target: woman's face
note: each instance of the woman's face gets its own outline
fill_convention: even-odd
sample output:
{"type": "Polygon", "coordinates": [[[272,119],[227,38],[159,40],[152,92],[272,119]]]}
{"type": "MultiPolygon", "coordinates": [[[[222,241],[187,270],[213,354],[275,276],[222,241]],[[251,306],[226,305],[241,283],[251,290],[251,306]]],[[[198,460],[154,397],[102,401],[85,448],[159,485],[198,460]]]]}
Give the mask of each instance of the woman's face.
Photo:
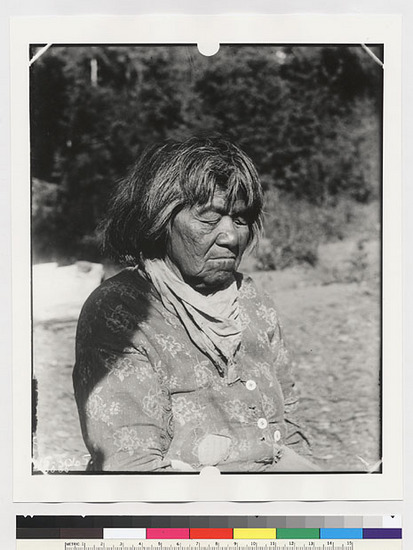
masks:
{"type": "Polygon", "coordinates": [[[247,210],[245,202],[242,198],[237,199],[230,212],[225,205],[225,194],[221,191],[217,190],[209,203],[184,209],[177,214],[173,221],[168,245],[166,262],[177,274],[196,290],[203,293],[208,293],[225,288],[234,280],[234,273],[238,267],[249,240],[250,228],[247,218],[247,210]]]}

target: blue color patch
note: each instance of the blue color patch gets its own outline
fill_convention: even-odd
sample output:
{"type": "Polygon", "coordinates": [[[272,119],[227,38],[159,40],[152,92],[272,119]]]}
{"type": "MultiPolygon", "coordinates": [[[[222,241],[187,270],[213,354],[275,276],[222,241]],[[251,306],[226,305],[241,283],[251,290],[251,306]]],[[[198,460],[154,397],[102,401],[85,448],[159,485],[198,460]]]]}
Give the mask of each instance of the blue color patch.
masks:
{"type": "Polygon", "coordinates": [[[355,528],[320,528],[320,539],[331,539],[329,540],[338,539],[363,539],[363,529],[355,528]]]}

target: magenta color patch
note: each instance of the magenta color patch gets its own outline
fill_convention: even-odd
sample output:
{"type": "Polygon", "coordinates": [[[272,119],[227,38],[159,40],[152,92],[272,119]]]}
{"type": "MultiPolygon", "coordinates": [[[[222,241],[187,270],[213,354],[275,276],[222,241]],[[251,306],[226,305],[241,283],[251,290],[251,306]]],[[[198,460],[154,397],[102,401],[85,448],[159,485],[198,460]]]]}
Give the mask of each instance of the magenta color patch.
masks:
{"type": "Polygon", "coordinates": [[[168,528],[164,529],[156,528],[147,528],[146,537],[148,539],[189,539],[189,529],[185,528],[168,528]]]}

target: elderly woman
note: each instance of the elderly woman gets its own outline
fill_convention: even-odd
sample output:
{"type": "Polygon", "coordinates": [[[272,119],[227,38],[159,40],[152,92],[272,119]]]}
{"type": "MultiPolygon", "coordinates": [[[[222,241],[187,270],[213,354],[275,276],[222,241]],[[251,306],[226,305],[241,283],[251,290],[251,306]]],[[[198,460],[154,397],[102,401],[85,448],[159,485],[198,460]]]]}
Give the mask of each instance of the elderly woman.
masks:
{"type": "Polygon", "coordinates": [[[110,206],[104,231],[105,245],[115,259],[130,266],[103,284],[87,299],[78,323],[74,385],[84,440],[91,455],[89,471],[198,471],[209,464],[229,472],[256,472],[313,471],[315,466],[292,449],[305,439],[289,416],[296,400],[277,313],[268,297],[262,295],[250,278],[236,272],[243,254],[260,233],[263,196],[256,170],[247,155],[236,146],[220,138],[192,139],[182,143],[168,142],[147,149],[125,181],[121,182],[110,206]]]}

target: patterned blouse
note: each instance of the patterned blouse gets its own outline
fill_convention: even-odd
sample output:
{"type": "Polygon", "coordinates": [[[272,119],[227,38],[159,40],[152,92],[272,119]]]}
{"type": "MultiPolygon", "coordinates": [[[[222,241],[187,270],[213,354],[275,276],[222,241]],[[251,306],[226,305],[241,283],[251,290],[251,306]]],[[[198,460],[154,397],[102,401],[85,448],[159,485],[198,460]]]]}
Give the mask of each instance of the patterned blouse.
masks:
{"type": "Polygon", "coordinates": [[[179,319],[165,309],[157,292],[147,278],[136,268],[128,268],[102,284],[89,298],[84,306],[78,323],[76,349],[76,363],[73,375],[75,392],[84,440],[91,455],[89,471],[172,471],[181,462],[198,471],[208,465],[216,465],[221,471],[248,472],[272,471],[286,447],[300,446],[304,439],[297,425],[291,418],[296,402],[288,355],[284,346],[277,314],[268,297],[261,294],[250,278],[237,274],[242,332],[242,343],[235,356],[235,372],[220,374],[215,366],[192,342],[179,319]]]}

